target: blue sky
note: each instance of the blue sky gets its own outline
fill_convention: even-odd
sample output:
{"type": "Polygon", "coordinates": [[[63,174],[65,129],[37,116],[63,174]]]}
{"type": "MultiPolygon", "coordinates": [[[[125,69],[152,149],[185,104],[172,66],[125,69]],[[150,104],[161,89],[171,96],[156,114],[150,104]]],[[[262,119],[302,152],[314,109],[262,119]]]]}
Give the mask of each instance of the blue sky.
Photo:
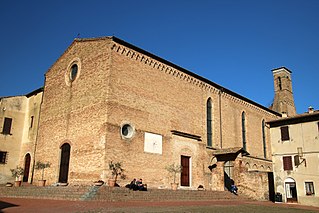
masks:
{"type": "Polygon", "coordinates": [[[293,89],[297,113],[305,112],[310,105],[317,109],[319,108],[319,11],[319,1],[315,0],[218,0],[152,0],[79,0],[75,1],[63,0],[46,1],[40,0],[0,0],[0,71],[1,75],[0,92],[0,97],[26,94],[44,85],[44,74],[79,34],[81,38],[108,36],[115,36],[206,78],[254,101],[268,107],[272,102],[274,95],[272,69],[284,66],[292,71],[293,89]]]}

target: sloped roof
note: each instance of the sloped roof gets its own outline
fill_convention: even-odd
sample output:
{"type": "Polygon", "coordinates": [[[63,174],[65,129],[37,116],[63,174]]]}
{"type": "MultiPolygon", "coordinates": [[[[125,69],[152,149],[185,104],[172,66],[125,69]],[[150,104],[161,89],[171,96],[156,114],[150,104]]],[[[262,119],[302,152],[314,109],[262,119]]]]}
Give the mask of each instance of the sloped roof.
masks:
{"type": "Polygon", "coordinates": [[[38,93],[43,91],[43,87],[42,87],[40,88],[39,88],[27,94],[23,95],[10,96],[6,96],[0,97],[0,100],[3,99],[17,97],[26,96],[28,98],[38,93]]]}
{"type": "Polygon", "coordinates": [[[212,154],[216,156],[220,155],[233,154],[237,154],[242,153],[246,155],[250,155],[249,154],[245,149],[244,151],[243,147],[231,147],[233,148],[228,148],[220,149],[212,151],[212,154]]]}
{"type": "Polygon", "coordinates": [[[111,38],[113,41],[128,47],[139,52],[155,59],[172,67],[183,72],[200,80],[218,89],[223,92],[227,93],[238,98],[258,107],[262,109],[278,116],[281,116],[281,114],[270,109],[255,102],[224,87],[209,80],[190,71],[170,62],[153,54],[135,46],[124,41],[116,37],[112,36],[113,37],[108,37],[106,38],[111,38]]]}
{"type": "MultiPolygon", "coordinates": [[[[101,40],[108,40],[110,39],[115,42],[122,45],[132,49],[147,56],[159,61],[165,64],[183,72],[193,77],[214,87],[222,92],[229,94],[242,100],[258,107],[264,110],[277,116],[281,116],[281,114],[270,109],[247,98],[234,92],[211,81],[190,71],[164,59],[140,48],[129,43],[114,36],[103,36],[105,37],[87,38],[75,38],[71,45],[66,49],[62,55],[66,52],[77,42],[85,42],[101,40]]],[[[51,66],[48,70],[48,72],[51,68],[51,66]]],[[[58,58],[57,61],[59,60],[58,58]]]]}
{"type": "Polygon", "coordinates": [[[293,124],[309,122],[315,121],[319,121],[319,110],[317,110],[311,113],[306,113],[300,114],[290,117],[281,118],[276,120],[269,121],[267,122],[270,126],[271,127],[277,127],[285,125],[289,125],[293,124]]]}

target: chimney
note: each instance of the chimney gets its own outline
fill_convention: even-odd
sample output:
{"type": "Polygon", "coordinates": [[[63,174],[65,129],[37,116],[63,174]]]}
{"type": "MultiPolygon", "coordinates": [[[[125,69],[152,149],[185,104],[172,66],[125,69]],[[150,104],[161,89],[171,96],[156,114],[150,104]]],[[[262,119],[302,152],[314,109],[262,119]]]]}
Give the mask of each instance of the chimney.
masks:
{"type": "Polygon", "coordinates": [[[308,109],[308,113],[313,113],[314,112],[314,108],[311,106],[309,106],[308,109]]]}

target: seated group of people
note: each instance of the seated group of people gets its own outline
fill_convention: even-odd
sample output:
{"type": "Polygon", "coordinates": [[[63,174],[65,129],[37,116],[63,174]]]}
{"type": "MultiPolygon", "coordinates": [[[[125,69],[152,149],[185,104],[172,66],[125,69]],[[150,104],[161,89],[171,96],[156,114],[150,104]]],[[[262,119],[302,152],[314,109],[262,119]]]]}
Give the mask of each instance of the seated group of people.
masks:
{"type": "Polygon", "coordinates": [[[135,177],[131,182],[131,183],[126,185],[125,187],[131,189],[135,191],[139,190],[140,191],[147,191],[147,185],[145,184],[143,184],[142,179],[140,179],[136,180],[135,177]]]}

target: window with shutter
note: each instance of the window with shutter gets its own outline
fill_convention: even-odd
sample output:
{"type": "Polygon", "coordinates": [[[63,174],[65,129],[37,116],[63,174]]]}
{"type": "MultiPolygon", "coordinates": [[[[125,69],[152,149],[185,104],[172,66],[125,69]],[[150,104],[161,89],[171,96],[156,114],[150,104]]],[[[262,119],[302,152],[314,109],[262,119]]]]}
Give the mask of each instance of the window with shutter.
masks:
{"type": "Polygon", "coordinates": [[[281,140],[284,141],[289,140],[290,139],[289,135],[289,131],[288,126],[284,126],[280,128],[281,130],[281,140]]]}
{"type": "Polygon", "coordinates": [[[3,127],[2,134],[6,134],[11,135],[11,134],[12,118],[9,118],[5,117],[3,127]]]}
{"type": "Polygon", "coordinates": [[[292,159],[292,157],[290,156],[286,156],[284,157],[283,158],[283,166],[285,171],[288,171],[293,170],[292,159]]]}

